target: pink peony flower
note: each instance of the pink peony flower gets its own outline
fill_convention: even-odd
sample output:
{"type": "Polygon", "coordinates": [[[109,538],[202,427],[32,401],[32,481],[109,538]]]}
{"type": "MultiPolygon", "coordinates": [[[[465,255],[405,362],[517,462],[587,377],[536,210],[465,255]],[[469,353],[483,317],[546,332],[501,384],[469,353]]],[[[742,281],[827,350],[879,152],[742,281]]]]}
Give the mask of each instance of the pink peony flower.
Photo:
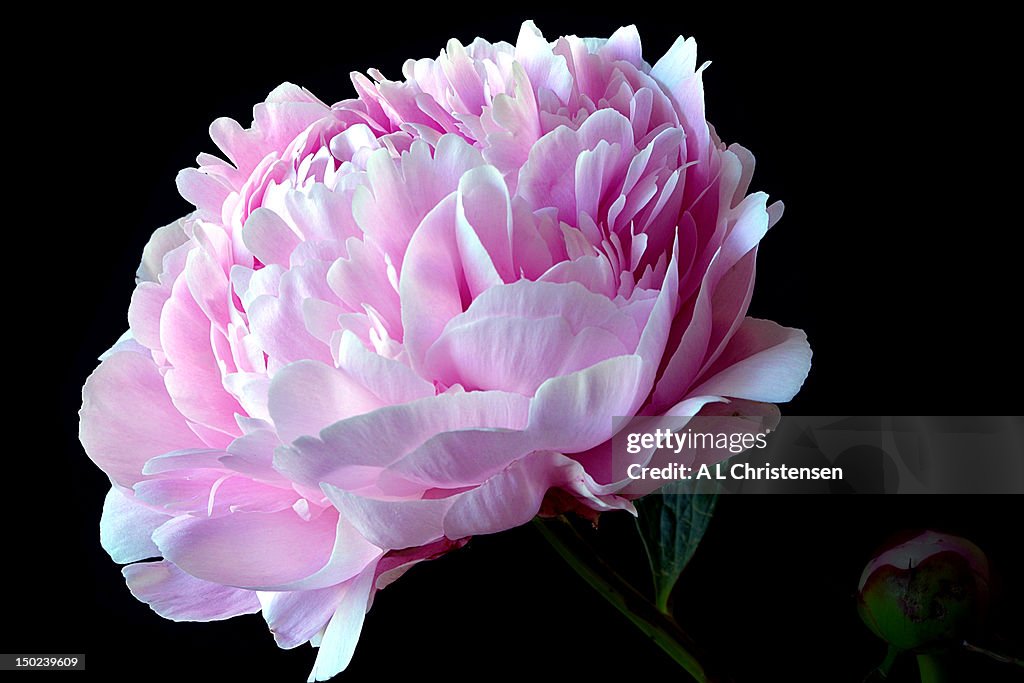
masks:
{"type": "Polygon", "coordinates": [[[347,667],[372,596],[415,564],[457,548],[470,537],[520,526],[540,512],[633,510],[609,463],[612,415],[692,415],[729,402],[729,412],[758,411],[794,396],[809,369],[810,351],[802,332],[747,317],[758,242],[783,211],[762,193],[747,194],[754,159],[744,147],[723,145],[706,121],[694,41],[679,39],[653,68],[644,61],[635,27],[621,28],[608,41],[565,37],[551,44],[527,21],[516,44],[450,41],[438,58],[406,62],[401,83],[373,71],[352,76],[358,97],[329,106],[295,85],[283,84],[255,109],[251,129],[220,118],[210,134],[230,162],[205,154],[177,177],[179,191],[197,210],[156,232],[145,249],[129,311],[130,330],[107,354],[85,385],[80,432],[85,451],[113,482],[101,519],[101,544],[123,568],[130,591],[161,615],[174,620],[212,620],[261,611],[281,648],[310,643],[320,648],[310,680],[324,680],[347,667]]]}

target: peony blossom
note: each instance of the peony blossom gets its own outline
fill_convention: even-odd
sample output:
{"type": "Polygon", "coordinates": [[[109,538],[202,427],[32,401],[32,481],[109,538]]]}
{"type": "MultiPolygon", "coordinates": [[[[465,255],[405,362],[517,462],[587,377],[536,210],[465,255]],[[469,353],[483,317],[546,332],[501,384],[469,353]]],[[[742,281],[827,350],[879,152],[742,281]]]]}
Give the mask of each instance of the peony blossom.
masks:
{"type": "Polygon", "coordinates": [[[101,520],[101,543],[122,569],[131,593],[168,619],[207,621],[260,611],[282,649],[309,643],[319,648],[310,680],[325,680],[347,667],[374,594],[418,563],[458,548],[474,535],[506,531],[539,514],[633,510],[626,484],[610,465],[612,417],[762,412],[795,396],[810,367],[810,351],[803,332],[747,316],[758,243],[783,212],[762,193],[747,194],[754,157],[739,145],[724,146],[706,120],[694,40],[680,38],[653,67],[644,61],[636,28],[621,28],[605,41],[567,36],[551,43],[528,21],[514,44],[450,41],[437,58],[406,61],[401,82],[373,70],[352,76],[356,97],[328,106],[302,88],[284,83],[255,108],[251,128],[219,118],[209,132],[227,160],[206,154],[177,177],[178,189],[196,211],[154,233],[144,252],[128,314],[129,328],[85,384],[79,435],[88,455],[112,480],[101,520]]]}

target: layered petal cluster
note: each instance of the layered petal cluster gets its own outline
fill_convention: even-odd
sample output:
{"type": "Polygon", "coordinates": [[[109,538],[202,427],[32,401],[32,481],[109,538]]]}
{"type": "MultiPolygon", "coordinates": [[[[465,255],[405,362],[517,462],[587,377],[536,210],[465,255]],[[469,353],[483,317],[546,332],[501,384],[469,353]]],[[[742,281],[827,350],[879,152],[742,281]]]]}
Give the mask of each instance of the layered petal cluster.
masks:
{"type": "Polygon", "coordinates": [[[87,453],[112,481],[101,524],[101,543],[123,568],[131,593],[171,620],[211,620],[260,611],[284,649],[308,642],[320,648],[310,680],[328,679],[348,664],[373,595],[416,563],[457,548],[472,536],[520,526],[539,513],[633,509],[609,459],[613,416],[692,415],[727,404],[733,414],[791,399],[808,373],[811,353],[802,332],[747,317],[758,242],[782,212],[761,193],[747,194],[754,159],[743,147],[723,145],[705,119],[702,82],[694,41],[679,39],[653,67],[643,60],[637,30],[623,27],[606,41],[565,37],[551,43],[528,21],[514,44],[450,41],[438,58],[406,62],[400,82],[373,71],[352,76],[357,96],[329,107],[300,87],[283,84],[255,109],[251,128],[221,118],[210,133],[227,160],[204,154],[178,177],[178,189],[196,211],[155,233],[145,251],[129,311],[130,331],[105,356],[85,385],[80,434],[87,453]]]}

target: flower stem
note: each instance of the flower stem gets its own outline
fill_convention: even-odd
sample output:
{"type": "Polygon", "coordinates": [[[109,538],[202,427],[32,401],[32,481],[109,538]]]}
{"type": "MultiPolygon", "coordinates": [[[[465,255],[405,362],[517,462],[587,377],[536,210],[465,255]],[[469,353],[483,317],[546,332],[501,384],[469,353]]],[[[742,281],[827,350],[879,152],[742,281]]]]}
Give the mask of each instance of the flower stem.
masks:
{"type": "Polygon", "coordinates": [[[694,645],[689,637],[671,616],[661,612],[641,593],[621,577],[603,560],[594,551],[564,516],[547,520],[534,518],[535,525],[545,539],[580,576],[683,668],[697,683],[714,683],[720,680],[709,675],[696,656],[694,645]]]}
{"type": "Polygon", "coordinates": [[[888,677],[897,658],[902,651],[890,645],[883,661],[871,675],[877,677],[873,679],[869,676],[868,680],[884,680],[888,677]]]}
{"type": "Polygon", "coordinates": [[[947,666],[941,655],[919,654],[917,660],[920,676],[921,683],[945,683],[954,680],[948,676],[947,666]]]}

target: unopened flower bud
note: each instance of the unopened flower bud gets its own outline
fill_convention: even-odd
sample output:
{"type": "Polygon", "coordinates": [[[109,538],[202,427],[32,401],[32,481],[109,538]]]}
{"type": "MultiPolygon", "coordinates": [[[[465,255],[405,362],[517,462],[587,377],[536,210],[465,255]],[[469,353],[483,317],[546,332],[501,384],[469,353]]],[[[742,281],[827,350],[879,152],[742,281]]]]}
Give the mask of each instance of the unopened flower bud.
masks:
{"type": "Polygon", "coordinates": [[[875,634],[899,650],[925,651],[969,637],[980,625],[987,607],[989,592],[989,574],[987,558],[977,546],[964,538],[927,531],[879,553],[867,566],[860,579],[858,594],[858,610],[863,621],[875,634]]]}

